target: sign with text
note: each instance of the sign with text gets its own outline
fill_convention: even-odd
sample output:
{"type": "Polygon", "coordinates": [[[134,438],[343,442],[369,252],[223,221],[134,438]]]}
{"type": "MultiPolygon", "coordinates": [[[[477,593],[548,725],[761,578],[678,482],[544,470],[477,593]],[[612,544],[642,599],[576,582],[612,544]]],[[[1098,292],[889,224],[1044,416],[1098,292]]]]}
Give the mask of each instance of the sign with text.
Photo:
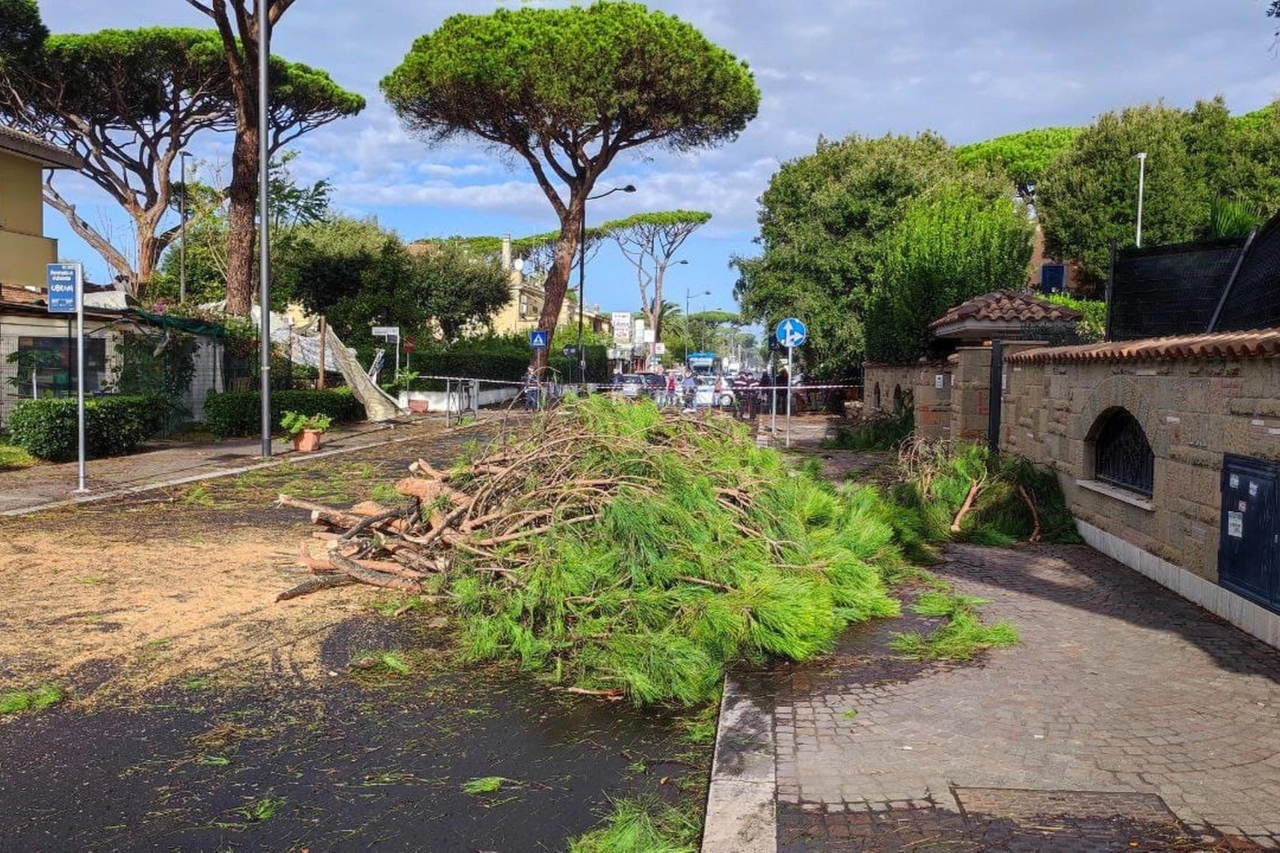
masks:
{"type": "Polygon", "coordinates": [[[613,334],[613,339],[616,344],[621,346],[630,344],[632,340],[632,335],[633,329],[631,312],[611,312],[611,323],[613,334]]]}
{"type": "Polygon", "coordinates": [[[47,265],[47,300],[49,313],[75,313],[77,309],[77,298],[82,285],[80,264],[71,263],[55,263],[47,265]]]}
{"type": "Polygon", "coordinates": [[[381,326],[373,326],[371,329],[371,334],[376,337],[393,338],[399,339],[400,335],[400,331],[399,327],[381,326]]]}

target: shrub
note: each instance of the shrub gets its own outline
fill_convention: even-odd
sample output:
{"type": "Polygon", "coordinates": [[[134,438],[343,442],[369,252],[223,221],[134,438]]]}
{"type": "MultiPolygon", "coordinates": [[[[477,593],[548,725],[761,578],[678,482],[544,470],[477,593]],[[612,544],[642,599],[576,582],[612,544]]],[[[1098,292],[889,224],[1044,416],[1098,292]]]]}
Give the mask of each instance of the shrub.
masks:
{"type": "MultiPolygon", "coordinates": [[[[140,444],[161,431],[168,408],[167,399],[160,395],[105,397],[85,400],[86,456],[92,458],[115,456],[133,452],[140,444]]],[[[64,398],[19,401],[10,417],[9,426],[12,440],[38,458],[54,461],[63,461],[75,458],[78,452],[77,400],[64,398]]]]}
{"type": "MultiPolygon", "coordinates": [[[[272,424],[279,424],[286,411],[301,411],[326,416],[339,423],[355,422],[365,418],[364,406],[347,389],[323,390],[289,390],[273,391],[270,398],[270,420],[272,424]]],[[[206,397],[204,413],[205,425],[215,437],[255,435],[261,430],[261,397],[258,391],[211,392],[206,397]]]]}

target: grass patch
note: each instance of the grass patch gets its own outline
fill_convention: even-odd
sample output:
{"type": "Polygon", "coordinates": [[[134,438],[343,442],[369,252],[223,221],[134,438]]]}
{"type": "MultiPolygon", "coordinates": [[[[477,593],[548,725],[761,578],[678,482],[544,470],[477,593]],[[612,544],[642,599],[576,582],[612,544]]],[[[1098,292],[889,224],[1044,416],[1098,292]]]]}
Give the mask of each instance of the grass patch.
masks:
{"type": "Polygon", "coordinates": [[[986,600],[976,597],[933,591],[923,593],[911,609],[919,615],[944,618],[945,622],[926,636],[916,632],[896,633],[890,641],[891,648],[905,656],[918,659],[967,660],[988,649],[1015,645],[1018,641],[1018,633],[1012,625],[1003,622],[988,627],[981,623],[976,611],[986,600]]]}
{"type": "Polygon", "coordinates": [[[19,446],[5,443],[4,437],[0,437],[0,471],[17,470],[31,467],[39,463],[38,459],[19,446]]]}
{"type": "Polygon", "coordinates": [[[65,700],[65,693],[58,687],[51,685],[42,685],[30,690],[9,692],[0,694],[0,715],[11,715],[25,713],[34,713],[42,711],[65,700]]]}
{"type": "Polygon", "coordinates": [[[411,671],[411,667],[406,661],[402,652],[395,650],[383,650],[358,653],[352,659],[351,666],[353,670],[379,676],[386,676],[390,675],[399,676],[408,675],[411,671]]]}
{"type": "Polygon", "coordinates": [[[701,821],[687,813],[653,798],[631,798],[617,801],[602,826],[570,841],[569,853],[696,853],[702,829],[701,821]]]}

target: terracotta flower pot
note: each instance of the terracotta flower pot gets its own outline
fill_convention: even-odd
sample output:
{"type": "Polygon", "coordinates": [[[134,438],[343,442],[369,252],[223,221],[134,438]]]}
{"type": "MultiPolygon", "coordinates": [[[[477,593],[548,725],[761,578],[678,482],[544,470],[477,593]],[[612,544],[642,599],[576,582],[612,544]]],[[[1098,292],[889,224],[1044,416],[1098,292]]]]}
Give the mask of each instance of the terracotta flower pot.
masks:
{"type": "Polygon", "coordinates": [[[322,430],[304,429],[293,436],[294,447],[296,451],[303,452],[313,452],[319,449],[322,430]]]}

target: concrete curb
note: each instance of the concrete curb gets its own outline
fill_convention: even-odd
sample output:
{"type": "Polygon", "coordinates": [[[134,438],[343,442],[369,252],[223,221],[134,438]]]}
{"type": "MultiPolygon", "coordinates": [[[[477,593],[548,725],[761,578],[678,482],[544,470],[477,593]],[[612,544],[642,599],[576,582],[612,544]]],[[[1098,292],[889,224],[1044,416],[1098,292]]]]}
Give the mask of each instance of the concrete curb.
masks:
{"type": "MultiPolygon", "coordinates": [[[[386,445],[414,440],[420,436],[412,435],[368,442],[305,454],[292,454],[282,457],[276,457],[268,461],[226,469],[218,469],[140,486],[113,489],[108,491],[36,505],[0,511],[0,517],[12,517],[72,506],[94,503],[115,498],[138,495],[161,489],[207,480],[229,477],[255,470],[274,467],[285,464],[298,464],[386,445]]],[[[391,431],[395,427],[384,427],[376,431],[380,434],[391,431]]]]}
{"type": "Polygon", "coordinates": [[[776,755],[773,725],[773,701],[766,678],[747,674],[726,676],[720,710],[714,758],[701,847],[702,853],[776,853],[776,755]]]}

